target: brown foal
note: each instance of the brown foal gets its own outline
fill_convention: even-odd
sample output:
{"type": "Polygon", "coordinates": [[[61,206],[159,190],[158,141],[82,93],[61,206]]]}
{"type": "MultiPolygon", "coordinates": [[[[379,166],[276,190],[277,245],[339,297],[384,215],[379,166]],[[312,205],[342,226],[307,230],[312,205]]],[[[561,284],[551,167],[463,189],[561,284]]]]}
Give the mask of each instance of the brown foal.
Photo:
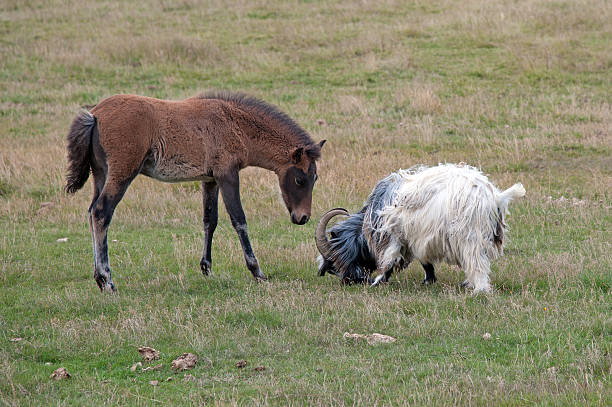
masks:
{"type": "Polygon", "coordinates": [[[68,164],[66,191],[71,194],[80,189],[88,179],[90,170],[93,176],[93,197],[89,210],[89,220],[94,252],[94,278],[100,289],[115,290],[108,258],[107,233],[114,211],[133,179],[139,174],[167,182],[202,180],[204,237],[203,254],[200,264],[203,275],[211,274],[211,246],[218,215],[218,194],[220,189],[227,210],[241,243],[247,267],[257,280],[265,280],[249,241],[246,221],[239,196],[239,171],[248,166],[256,166],[275,172],[278,176],[281,193],[293,223],[303,225],[309,220],[311,212],[312,190],[317,177],[316,164],[325,140],[315,143],[303,129],[277,108],[258,99],[237,93],[213,92],[180,101],[169,101],[134,95],[116,95],[103,100],[89,111],[82,111],[74,120],[67,138],[68,164]]]}

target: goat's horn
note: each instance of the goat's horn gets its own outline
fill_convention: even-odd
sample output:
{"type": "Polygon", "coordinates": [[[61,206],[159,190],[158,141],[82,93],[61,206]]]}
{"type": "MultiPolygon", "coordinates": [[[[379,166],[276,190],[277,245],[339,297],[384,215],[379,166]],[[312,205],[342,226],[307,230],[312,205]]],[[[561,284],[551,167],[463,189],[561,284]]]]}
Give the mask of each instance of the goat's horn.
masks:
{"type": "Polygon", "coordinates": [[[315,235],[315,240],[317,248],[324,259],[329,259],[331,250],[329,242],[326,235],[326,228],[328,223],[334,216],[338,215],[342,215],[349,216],[349,212],[345,209],[341,208],[334,208],[329,211],[323,215],[318,224],[316,228],[315,235]]]}

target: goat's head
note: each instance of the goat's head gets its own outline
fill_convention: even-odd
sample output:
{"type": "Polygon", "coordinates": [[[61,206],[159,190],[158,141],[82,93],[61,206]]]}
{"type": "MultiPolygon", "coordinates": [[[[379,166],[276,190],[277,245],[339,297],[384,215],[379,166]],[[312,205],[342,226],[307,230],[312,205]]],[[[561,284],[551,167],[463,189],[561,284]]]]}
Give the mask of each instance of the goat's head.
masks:
{"type": "Polygon", "coordinates": [[[327,225],[332,218],[338,215],[350,216],[349,212],[342,208],[334,208],[323,215],[318,224],[315,233],[315,240],[316,246],[321,255],[319,270],[319,275],[322,276],[327,272],[333,274],[337,274],[338,270],[334,268],[338,255],[333,249],[331,244],[327,237],[327,233],[326,231],[327,225]]]}
{"type": "Polygon", "coordinates": [[[350,215],[345,209],[336,208],[327,212],[320,220],[315,233],[315,242],[321,255],[319,259],[319,275],[321,276],[327,273],[338,275],[344,284],[362,283],[367,281],[368,274],[367,270],[374,268],[375,261],[370,254],[366,241],[362,236],[363,212],[350,215]],[[327,225],[330,220],[337,215],[349,216],[349,218],[335,225],[329,232],[331,239],[327,238],[327,225]]]}

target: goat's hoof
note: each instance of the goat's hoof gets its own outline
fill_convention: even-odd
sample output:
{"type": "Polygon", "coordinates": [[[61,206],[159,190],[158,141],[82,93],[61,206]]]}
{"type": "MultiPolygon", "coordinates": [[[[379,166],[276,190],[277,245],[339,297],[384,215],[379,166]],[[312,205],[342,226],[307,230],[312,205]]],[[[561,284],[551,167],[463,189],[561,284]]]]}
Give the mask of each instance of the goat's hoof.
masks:
{"type": "Polygon", "coordinates": [[[202,274],[205,276],[212,275],[212,267],[211,262],[204,260],[203,259],[200,263],[201,269],[202,274]]]}
{"type": "Polygon", "coordinates": [[[434,284],[437,280],[437,278],[433,277],[435,278],[426,278],[422,281],[422,285],[429,285],[434,284]]]}
{"type": "Polygon", "coordinates": [[[468,288],[470,285],[469,281],[466,280],[464,281],[460,284],[460,287],[464,288],[468,288]]]}
{"type": "Polygon", "coordinates": [[[476,287],[474,290],[474,295],[483,294],[487,294],[491,292],[491,286],[489,285],[484,286],[476,287]]]}

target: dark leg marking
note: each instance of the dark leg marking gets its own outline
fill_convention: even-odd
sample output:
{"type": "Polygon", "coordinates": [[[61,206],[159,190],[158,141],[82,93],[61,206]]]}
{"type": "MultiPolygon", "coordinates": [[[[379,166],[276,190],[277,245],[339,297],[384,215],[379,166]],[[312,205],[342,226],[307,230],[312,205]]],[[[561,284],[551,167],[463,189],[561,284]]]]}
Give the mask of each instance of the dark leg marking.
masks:
{"type": "Polygon", "coordinates": [[[201,271],[203,275],[207,275],[212,274],[212,263],[211,252],[213,235],[217,225],[218,217],[218,197],[219,187],[217,183],[213,181],[214,182],[202,182],[203,208],[203,216],[204,238],[203,251],[200,263],[201,271]]]}
{"type": "Polygon", "coordinates": [[[436,275],[435,277],[434,267],[433,265],[429,263],[425,264],[421,263],[425,272],[425,278],[422,283],[422,284],[426,285],[435,283],[437,280],[436,275]]]}
{"type": "Polygon", "coordinates": [[[91,211],[92,227],[94,234],[95,264],[94,278],[101,291],[108,289],[117,291],[112,281],[111,270],[108,259],[107,232],[115,209],[117,205],[122,198],[133,177],[131,179],[121,183],[111,182],[107,182],[102,190],[91,211]]]}
{"type": "Polygon", "coordinates": [[[266,280],[265,275],[260,270],[257,259],[252,249],[248,235],[246,220],[240,199],[239,190],[239,180],[237,170],[235,173],[219,181],[221,192],[226,209],[230,217],[232,224],[238,235],[243,251],[245,260],[247,267],[256,280],[266,280]]]}
{"type": "Polygon", "coordinates": [[[103,171],[98,171],[95,169],[92,171],[93,175],[93,194],[92,201],[88,210],[88,219],[90,228],[90,232],[92,237],[92,242],[94,261],[94,268],[96,264],[96,248],[94,231],[93,226],[93,217],[92,215],[93,209],[97,201],[104,186],[105,180],[105,176],[103,171]]]}

